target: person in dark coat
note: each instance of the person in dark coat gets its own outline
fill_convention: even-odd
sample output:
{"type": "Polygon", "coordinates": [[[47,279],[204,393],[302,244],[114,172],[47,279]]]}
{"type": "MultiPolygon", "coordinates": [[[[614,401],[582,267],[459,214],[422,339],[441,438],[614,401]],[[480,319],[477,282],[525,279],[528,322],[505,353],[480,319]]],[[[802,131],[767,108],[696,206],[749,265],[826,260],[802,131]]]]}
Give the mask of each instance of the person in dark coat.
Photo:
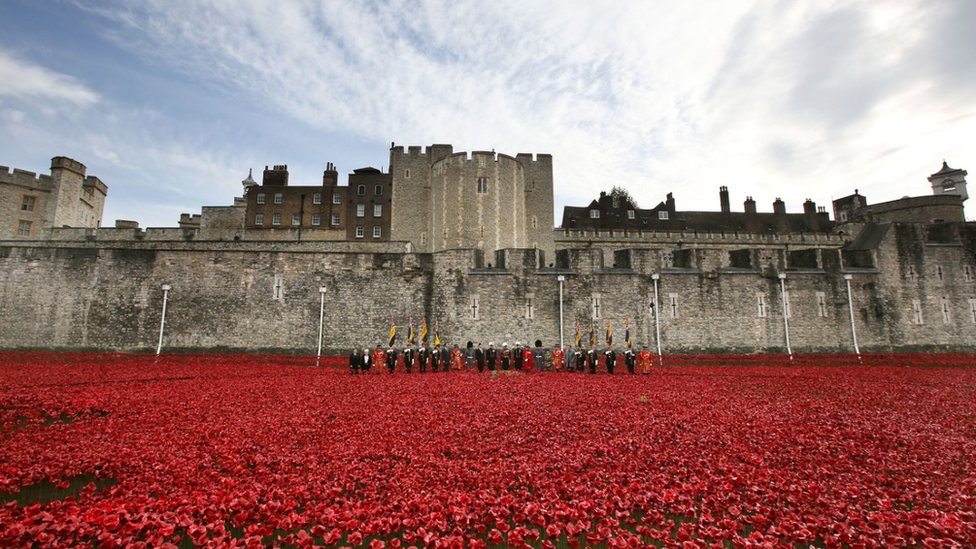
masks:
{"type": "Polygon", "coordinates": [[[506,343],[503,343],[502,349],[500,355],[501,369],[506,371],[510,369],[511,363],[511,351],[508,347],[507,341],[506,343]]]}
{"type": "Polygon", "coordinates": [[[514,348],[512,352],[512,356],[514,365],[514,369],[517,371],[521,371],[523,367],[524,359],[524,352],[520,342],[517,341],[514,348]]]}
{"type": "Polygon", "coordinates": [[[481,344],[479,341],[474,351],[474,359],[478,372],[481,373],[484,371],[485,365],[485,351],[481,348],[481,344]]]}
{"type": "Polygon", "coordinates": [[[589,369],[589,374],[595,374],[597,369],[598,363],[598,355],[595,348],[591,347],[587,352],[587,362],[589,369]]]}
{"type": "Polygon", "coordinates": [[[446,344],[441,350],[441,362],[442,368],[444,372],[449,372],[451,365],[451,351],[446,344]]]}
{"type": "Polygon", "coordinates": [[[628,348],[625,352],[625,363],[629,374],[635,374],[636,358],[636,353],[634,353],[632,349],[628,348]]]}
{"type": "Polygon", "coordinates": [[[607,370],[608,374],[613,374],[617,356],[612,346],[608,347],[604,353],[604,360],[607,370]]]}
{"type": "Polygon", "coordinates": [[[431,366],[432,372],[437,372],[440,363],[441,357],[440,347],[436,345],[431,351],[431,366]]]}
{"type": "Polygon", "coordinates": [[[411,373],[416,353],[411,344],[405,349],[403,354],[404,360],[404,365],[406,373],[411,373]]]}
{"type": "Polygon", "coordinates": [[[354,348],[349,356],[349,366],[351,374],[358,374],[362,365],[362,354],[361,356],[358,348],[354,348]]]}
{"type": "Polygon", "coordinates": [[[488,349],[485,352],[485,361],[488,371],[494,371],[495,369],[497,357],[497,351],[494,347],[494,343],[490,341],[488,349]]]}
{"type": "Polygon", "coordinates": [[[427,368],[427,364],[429,352],[423,345],[418,349],[417,356],[417,362],[420,373],[426,373],[427,368]]]}
{"type": "Polygon", "coordinates": [[[398,355],[395,347],[391,346],[386,352],[386,365],[388,370],[390,374],[394,373],[397,361],[398,355]]]}
{"type": "Polygon", "coordinates": [[[585,359],[585,354],[583,351],[582,347],[578,347],[573,354],[573,364],[575,371],[580,373],[584,371],[585,359]]]}

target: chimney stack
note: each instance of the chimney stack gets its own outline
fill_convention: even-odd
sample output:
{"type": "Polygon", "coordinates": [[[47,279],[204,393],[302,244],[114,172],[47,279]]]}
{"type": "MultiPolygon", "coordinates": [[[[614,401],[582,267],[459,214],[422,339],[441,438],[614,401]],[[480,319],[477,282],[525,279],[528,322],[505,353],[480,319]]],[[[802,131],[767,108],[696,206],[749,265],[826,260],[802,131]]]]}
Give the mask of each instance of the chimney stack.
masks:
{"type": "Polygon", "coordinates": [[[773,213],[779,215],[786,215],[786,208],[785,203],[778,196],[773,203],[773,213]]]}
{"type": "Polygon", "coordinates": [[[744,210],[746,214],[756,215],[757,211],[756,202],[751,196],[747,196],[746,200],[744,202],[744,210]]]}
{"type": "Polygon", "coordinates": [[[721,212],[724,214],[730,214],[730,206],[729,195],[728,190],[726,186],[720,186],[720,196],[721,212]]]}
{"type": "Polygon", "coordinates": [[[326,168],[323,173],[323,177],[322,182],[323,186],[336,186],[338,179],[338,173],[335,165],[331,162],[327,162],[326,168]]]}

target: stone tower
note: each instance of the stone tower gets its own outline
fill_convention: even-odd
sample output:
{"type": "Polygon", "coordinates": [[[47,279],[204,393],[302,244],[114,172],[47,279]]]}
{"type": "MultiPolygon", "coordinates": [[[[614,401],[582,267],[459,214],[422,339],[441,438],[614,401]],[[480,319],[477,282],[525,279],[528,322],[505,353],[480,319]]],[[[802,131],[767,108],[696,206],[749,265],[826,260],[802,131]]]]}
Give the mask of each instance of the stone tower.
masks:
{"type": "Polygon", "coordinates": [[[965,178],[968,173],[966,170],[950,168],[945,160],[941,169],[927,178],[931,184],[934,195],[948,194],[961,196],[964,202],[968,197],[965,178]]]}
{"type": "Polygon", "coordinates": [[[519,154],[515,157],[490,151],[454,152],[452,145],[431,145],[423,152],[420,147],[391,147],[390,170],[393,177],[392,239],[410,241],[415,252],[432,252],[457,248],[477,248],[489,253],[506,248],[538,248],[544,251],[548,262],[554,257],[552,160],[550,155],[519,154]]]}

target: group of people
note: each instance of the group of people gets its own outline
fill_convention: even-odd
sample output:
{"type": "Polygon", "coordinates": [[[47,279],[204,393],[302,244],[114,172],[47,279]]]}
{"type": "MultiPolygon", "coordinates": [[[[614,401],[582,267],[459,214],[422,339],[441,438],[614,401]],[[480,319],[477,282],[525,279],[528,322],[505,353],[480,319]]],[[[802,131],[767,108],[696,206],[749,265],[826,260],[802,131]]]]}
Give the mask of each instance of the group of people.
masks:
{"type": "Polygon", "coordinates": [[[646,345],[637,353],[628,347],[620,356],[611,345],[600,354],[593,346],[589,349],[555,346],[550,353],[545,353],[538,342],[535,350],[516,341],[514,348],[509,348],[507,341],[498,350],[491,341],[486,349],[480,343],[474,344],[470,343],[464,351],[455,343],[452,348],[436,345],[432,348],[407,346],[401,354],[393,344],[384,350],[379,343],[371,354],[368,349],[353,349],[349,356],[349,367],[352,374],[369,373],[374,367],[378,373],[384,368],[392,375],[401,364],[405,373],[412,373],[415,369],[421,373],[444,371],[458,371],[475,368],[480,372],[500,370],[505,371],[518,371],[533,369],[540,371],[549,370],[556,372],[583,372],[596,373],[601,363],[609,374],[613,374],[621,355],[628,374],[650,374],[653,363],[653,356],[646,345]]]}

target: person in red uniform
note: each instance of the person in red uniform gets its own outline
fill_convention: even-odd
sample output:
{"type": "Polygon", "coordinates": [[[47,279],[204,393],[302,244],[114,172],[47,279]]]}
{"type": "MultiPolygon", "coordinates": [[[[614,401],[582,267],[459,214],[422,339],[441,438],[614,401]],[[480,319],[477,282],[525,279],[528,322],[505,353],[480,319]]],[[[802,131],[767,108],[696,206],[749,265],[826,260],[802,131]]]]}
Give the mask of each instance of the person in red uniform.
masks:
{"type": "Polygon", "coordinates": [[[553,370],[556,372],[561,372],[564,366],[565,354],[562,348],[557,345],[553,348],[552,355],[553,370]]]}
{"type": "Polygon", "coordinates": [[[522,359],[523,366],[527,369],[532,369],[534,362],[534,356],[532,350],[527,344],[522,351],[522,359]]]}
{"type": "Polygon", "coordinates": [[[376,347],[372,355],[372,363],[377,369],[377,373],[380,373],[380,369],[386,364],[386,354],[378,343],[376,347]]]}
{"type": "Polygon", "coordinates": [[[451,368],[454,370],[459,371],[462,369],[463,361],[463,356],[458,344],[454,344],[450,357],[451,357],[451,368]]]}
{"type": "Polygon", "coordinates": [[[637,356],[637,366],[642,374],[650,374],[653,360],[651,354],[648,350],[648,348],[645,344],[637,356]]]}

